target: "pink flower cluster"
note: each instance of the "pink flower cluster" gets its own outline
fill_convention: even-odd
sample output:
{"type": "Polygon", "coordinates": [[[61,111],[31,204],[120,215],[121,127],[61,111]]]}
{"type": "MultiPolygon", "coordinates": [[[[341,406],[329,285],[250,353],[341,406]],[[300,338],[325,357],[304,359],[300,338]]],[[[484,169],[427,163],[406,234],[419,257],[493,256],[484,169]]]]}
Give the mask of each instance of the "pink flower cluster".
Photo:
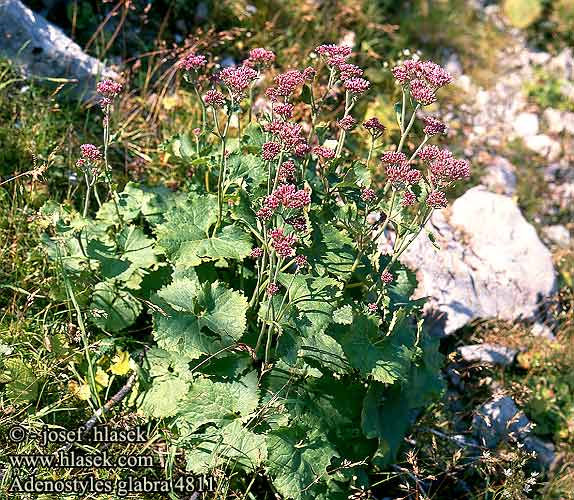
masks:
{"type": "Polygon", "coordinates": [[[307,206],[311,203],[310,193],[303,189],[298,190],[294,184],[283,184],[276,188],[276,190],[267,197],[265,205],[275,209],[280,204],[286,208],[297,209],[307,206]]]}
{"type": "Polygon", "coordinates": [[[264,125],[264,129],[279,138],[285,150],[292,151],[297,156],[303,156],[309,151],[309,147],[305,139],[302,134],[302,126],[299,124],[291,122],[275,120],[264,125]]]}
{"type": "Polygon", "coordinates": [[[431,136],[439,134],[445,134],[447,130],[447,126],[443,123],[435,118],[431,116],[426,116],[422,118],[425,125],[423,129],[424,133],[428,136],[431,136]]]}
{"type": "Polygon", "coordinates": [[[387,165],[386,173],[389,181],[393,184],[399,187],[406,185],[416,184],[421,178],[421,174],[418,170],[411,168],[409,163],[406,157],[403,153],[391,151],[387,151],[381,156],[381,161],[387,165]]]}
{"type": "Polygon", "coordinates": [[[266,293],[270,296],[272,296],[276,295],[279,291],[280,290],[278,285],[276,283],[272,282],[271,284],[270,282],[266,289],[266,293]]]}
{"type": "Polygon", "coordinates": [[[286,222],[292,226],[293,226],[293,228],[299,232],[306,232],[307,230],[307,222],[304,216],[298,216],[296,217],[291,217],[287,219],[286,218],[286,222]]]}
{"type": "Polygon", "coordinates": [[[83,159],[95,163],[99,163],[102,159],[102,154],[96,146],[92,144],[83,144],[80,146],[81,154],[83,159]]]}
{"type": "Polygon", "coordinates": [[[278,104],[273,107],[273,111],[285,119],[289,119],[291,118],[293,113],[294,107],[292,104],[278,104]]]}
{"type": "Polygon", "coordinates": [[[279,168],[279,172],[278,177],[280,182],[284,183],[293,182],[296,169],[295,164],[292,160],[290,160],[283,163],[279,168]]]}
{"type": "Polygon", "coordinates": [[[316,69],[310,66],[307,66],[303,71],[303,76],[306,81],[313,81],[317,73],[316,69]]]}
{"type": "Polygon", "coordinates": [[[261,66],[265,66],[270,65],[274,62],[276,57],[275,53],[270,50],[263,48],[253,48],[249,53],[249,57],[244,64],[251,67],[260,65],[261,66]]]}
{"type": "Polygon", "coordinates": [[[337,122],[338,127],[346,131],[350,130],[355,126],[356,122],[356,121],[351,115],[347,115],[337,122]]]}
{"type": "Polygon", "coordinates": [[[361,193],[361,199],[366,202],[370,202],[376,198],[376,194],[374,190],[370,188],[364,188],[361,193]]]}
{"type": "Polygon", "coordinates": [[[343,85],[346,90],[352,93],[357,95],[362,94],[367,91],[370,87],[370,82],[363,78],[358,77],[354,77],[344,81],[343,85]]]}
{"type": "Polygon", "coordinates": [[[319,54],[327,59],[327,64],[331,66],[338,67],[342,64],[345,64],[346,60],[352,53],[352,48],[348,46],[344,45],[327,44],[323,44],[315,49],[315,53],[319,54]]]}
{"type": "Polygon", "coordinates": [[[177,67],[178,69],[182,69],[186,71],[197,71],[204,67],[207,63],[207,60],[205,56],[196,54],[192,52],[179,61],[178,60],[177,67]]]}
{"type": "Polygon", "coordinates": [[[393,75],[398,82],[404,85],[416,79],[422,79],[435,89],[442,87],[452,82],[452,75],[446,70],[439,65],[431,61],[420,61],[412,59],[403,62],[403,64],[395,67],[391,70],[393,75]]]}
{"type": "Polygon", "coordinates": [[[375,303],[369,303],[367,306],[369,312],[374,314],[378,312],[379,308],[379,306],[375,303]]]}
{"type": "Polygon", "coordinates": [[[448,205],[448,201],[444,192],[437,190],[433,190],[427,197],[426,202],[430,207],[439,209],[444,208],[448,205]]]}
{"type": "Polygon", "coordinates": [[[337,66],[340,72],[340,76],[341,80],[347,80],[351,78],[359,77],[363,77],[363,70],[357,66],[353,64],[348,63],[344,63],[337,66]]]}
{"type": "Polygon", "coordinates": [[[296,255],[295,257],[295,261],[296,265],[300,268],[305,267],[308,265],[307,257],[303,255],[296,255]]]}
{"type": "Polygon", "coordinates": [[[367,129],[369,133],[374,137],[372,138],[377,138],[385,132],[386,128],[376,117],[373,117],[363,122],[363,127],[367,129]]]}
{"type": "Polygon", "coordinates": [[[387,270],[388,271],[384,271],[381,275],[381,279],[383,283],[388,284],[392,283],[394,281],[394,277],[392,273],[387,270]]]}
{"type": "Polygon", "coordinates": [[[248,66],[242,65],[241,66],[231,67],[223,69],[219,74],[219,78],[231,91],[234,96],[239,99],[243,97],[246,91],[249,87],[256,79],[258,75],[258,72],[248,66]]]}
{"type": "Polygon", "coordinates": [[[455,158],[453,154],[447,149],[440,149],[435,146],[425,146],[418,155],[429,164],[429,169],[431,173],[431,181],[435,184],[441,186],[445,186],[452,182],[470,178],[470,165],[467,160],[455,158]]]}
{"type": "Polygon", "coordinates": [[[262,257],[264,252],[263,253],[263,249],[259,247],[256,247],[252,249],[250,253],[250,257],[256,259],[262,257]]]}
{"type": "Polygon", "coordinates": [[[296,88],[304,84],[305,80],[303,73],[297,70],[291,70],[284,73],[277,75],[274,80],[276,86],[275,89],[275,96],[281,96],[287,98],[291,96],[295,92],[296,88]]]}
{"type": "Polygon", "coordinates": [[[411,191],[407,190],[405,190],[403,194],[403,198],[401,202],[401,206],[408,207],[414,205],[416,202],[416,197],[411,191]]]}
{"type": "Polygon", "coordinates": [[[207,106],[211,106],[215,108],[221,108],[225,103],[225,96],[220,92],[216,90],[208,90],[204,96],[204,101],[207,106]]]}
{"type": "Polygon", "coordinates": [[[271,161],[275,159],[281,150],[281,144],[277,142],[270,141],[263,144],[262,149],[262,158],[267,161],[271,161]]]}
{"type": "Polygon", "coordinates": [[[436,101],[436,90],[439,88],[452,82],[452,75],[439,65],[431,61],[419,61],[410,59],[392,69],[393,76],[402,85],[409,85],[410,91],[413,99],[423,105],[428,105],[436,101]]]}
{"type": "Polygon", "coordinates": [[[295,255],[295,249],[292,247],[296,244],[297,240],[296,236],[292,234],[288,235],[285,234],[282,228],[275,228],[269,232],[271,239],[271,245],[278,255],[284,258],[290,257],[295,255]]]}
{"type": "Polygon", "coordinates": [[[319,157],[325,160],[330,160],[334,158],[336,154],[335,150],[331,149],[331,148],[323,146],[315,146],[313,149],[313,153],[319,157]]]}
{"type": "Polygon", "coordinates": [[[96,87],[97,92],[105,98],[111,99],[117,96],[122,90],[122,85],[119,83],[109,79],[104,80],[99,82],[96,87]]]}

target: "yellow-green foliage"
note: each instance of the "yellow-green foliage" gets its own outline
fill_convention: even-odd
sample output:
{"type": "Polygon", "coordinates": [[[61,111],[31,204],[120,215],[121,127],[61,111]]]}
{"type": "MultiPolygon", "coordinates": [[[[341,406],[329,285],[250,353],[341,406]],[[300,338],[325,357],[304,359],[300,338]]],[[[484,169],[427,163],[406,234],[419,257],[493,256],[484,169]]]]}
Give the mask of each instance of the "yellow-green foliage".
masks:
{"type": "Polygon", "coordinates": [[[531,25],[539,19],[543,10],[542,4],[540,0],[504,0],[502,6],[503,12],[513,26],[519,28],[524,29],[531,25]]]}

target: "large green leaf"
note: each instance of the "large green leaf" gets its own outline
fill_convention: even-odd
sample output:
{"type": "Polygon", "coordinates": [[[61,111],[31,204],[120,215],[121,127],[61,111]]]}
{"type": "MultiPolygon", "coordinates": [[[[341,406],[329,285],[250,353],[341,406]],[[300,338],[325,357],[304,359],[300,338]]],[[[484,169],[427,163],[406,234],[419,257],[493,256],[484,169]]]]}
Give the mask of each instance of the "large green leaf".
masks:
{"type": "Polygon", "coordinates": [[[356,251],[354,247],[354,242],[349,234],[334,227],[316,220],[312,220],[313,228],[312,264],[323,274],[327,273],[342,280],[348,280],[356,257],[356,251]]]}
{"type": "Polygon", "coordinates": [[[405,327],[402,331],[403,335],[393,335],[389,337],[384,337],[379,330],[378,322],[374,317],[359,315],[351,327],[347,327],[339,325],[333,328],[333,336],[341,345],[351,365],[360,371],[363,376],[370,377],[386,384],[392,384],[397,381],[405,381],[415,352],[411,348],[414,338],[405,327]]]}
{"type": "Polygon", "coordinates": [[[175,279],[172,283],[158,292],[156,302],[163,312],[156,314],[154,336],[160,347],[171,352],[178,352],[194,360],[204,354],[212,354],[224,347],[231,345],[241,337],[246,327],[247,300],[241,293],[227,289],[216,282],[199,285],[198,281],[187,277],[175,279]]]}
{"type": "Polygon", "coordinates": [[[307,433],[303,427],[294,423],[289,427],[272,430],[267,436],[267,450],[268,454],[267,469],[276,490],[286,499],[300,500],[316,498],[315,491],[324,489],[321,485],[327,480],[327,470],[333,457],[337,457],[337,452],[327,440],[323,434],[318,431],[307,433]]]}
{"type": "Polygon", "coordinates": [[[129,292],[118,287],[116,283],[112,281],[104,281],[95,285],[92,297],[91,312],[93,322],[99,327],[107,331],[116,332],[126,328],[132,325],[142,311],[142,307],[139,301],[129,292]]]}
{"type": "Polygon", "coordinates": [[[213,195],[192,195],[188,203],[184,206],[173,209],[166,216],[166,221],[156,227],[156,232],[159,246],[164,249],[169,259],[179,268],[198,266],[204,261],[224,259],[234,259],[241,260],[248,256],[251,249],[250,235],[237,226],[225,226],[212,236],[209,231],[217,219],[217,198],[213,195]]]}
{"type": "Polygon", "coordinates": [[[247,429],[236,419],[225,425],[222,429],[210,428],[205,432],[184,441],[186,448],[187,469],[196,474],[204,474],[215,468],[228,467],[232,470],[239,468],[251,472],[255,471],[267,458],[265,436],[257,434],[247,429]]]}
{"type": "Polygon", "coordinates": [[[206,378],[199,378],[193,382],[191,389],[180,409],[180,417],[177,422],[180,430],[184,436],[193,433],[202,426],[209,423],[214,424],[219,427],[234,419],[247,416],[256,409],[259,401],[259,391],[257,386],[258,380],[256,372],[251,372],[239,380],[228,382],[214,382],[206,378]]]}

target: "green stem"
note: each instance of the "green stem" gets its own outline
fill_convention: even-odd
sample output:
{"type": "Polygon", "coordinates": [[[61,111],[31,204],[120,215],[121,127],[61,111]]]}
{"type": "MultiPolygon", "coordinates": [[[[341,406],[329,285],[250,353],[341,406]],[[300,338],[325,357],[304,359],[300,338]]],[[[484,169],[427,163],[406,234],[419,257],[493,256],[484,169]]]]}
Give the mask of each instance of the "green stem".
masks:
{"type": "Polygon", "coordinates": [[[401,152],[402,148],[407,137],[414,123],[418,109],[420,108],[420,104],[417,104],[413,112],[410,120],[406,128],[402,134],[401,137],[399,144],[397,148],[397,152],[401,152]]]}

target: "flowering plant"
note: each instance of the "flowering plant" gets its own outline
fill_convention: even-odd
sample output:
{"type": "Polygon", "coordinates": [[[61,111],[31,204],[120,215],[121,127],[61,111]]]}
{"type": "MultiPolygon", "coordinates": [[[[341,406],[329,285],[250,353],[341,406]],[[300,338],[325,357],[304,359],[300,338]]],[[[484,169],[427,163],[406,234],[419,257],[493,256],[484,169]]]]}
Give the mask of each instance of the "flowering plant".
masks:
{"type": "Polygon", "coordinates": [[[433,136],[444,133],[447,127],[431,115],[422,116],[422,139],[411,151],[406,146],[422,109],[436,100],[438,90],[452,80],[449,74],[435,63],[410,60],[392,70],[402,90],[402,102],[396,105],[400,139],[396,148],[388,148],[375,160],[386,128],[375,116],[360,124],[352,112],[371,87],[361,68],[351,63],[352,49],[345,46],[323,45],[314,50],[316,65],[277,74],[258,100],[256,94],[276,56],[264,48],[253,49],[244,63],[206,78],[207,56],[191,53],[177,64],[197,96],[202,113],[192,138],[185,134],[174,137],[166,147],[193,168],[195,181],[187,194],[128,184],[122,193],[115,193],[108,181],[110,201],[100,202],[97,187],[99,176],[109,180],[107,149],[110,139],[110,108],[119,89],[110,82],[100,84],[105,114],[104,154],[93,145],[83,145],[79,167],[86,171],[86,197],[83,216],[62,207],[45,207],[55,224],[47,245],[68,273],[87,277],[92,289],[89,307],[94,324],[111,333],[126,329],[142,318],[143,303],[153,317],[153,347],[147,351],[137,399],[138,408],[149,417],[171,419],[177,444],[186,450],[188,470],[201,474],[220,467],[265,473],[275,491],[286,498],[342,498],[368,487],[368,471],[394,459],[409,424],[411,410],[425,403],[441,389],[436,341],[424,335],[420,316],[421,300],[410,300],[417,282],[397,259],[422,230],[434,210],[447,206],[445,191],[469,174],[469,163],[430,143],[433,136]],[[362,128],[369,141],[368,154],[357,156],[346,148],[346,137],[362,128]],[[95,219],[88,218],[89,196],[94,192],[99,206],[95,219]],[[379,249],[379,237],[392,234],[393,246],[389,252],[379,249]],[[335,109],[341,113],[332,125],[320,120],[335,109]],[[385,170],[381,179],[372,168],[378,162],[385,170]]]}

